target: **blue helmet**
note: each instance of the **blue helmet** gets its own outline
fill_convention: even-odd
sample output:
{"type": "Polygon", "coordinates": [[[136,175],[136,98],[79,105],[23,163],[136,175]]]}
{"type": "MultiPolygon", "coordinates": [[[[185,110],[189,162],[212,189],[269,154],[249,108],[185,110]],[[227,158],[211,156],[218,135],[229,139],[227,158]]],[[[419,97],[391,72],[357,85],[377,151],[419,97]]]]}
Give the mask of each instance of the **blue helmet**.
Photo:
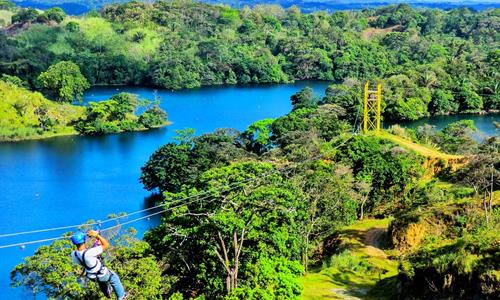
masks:
{"type": "Polygon", "coordinates": [[[74,245],[77,245],[85,243],[85,234],[82,232],[77,232],[72,235],[71,240],[74,245]]]}

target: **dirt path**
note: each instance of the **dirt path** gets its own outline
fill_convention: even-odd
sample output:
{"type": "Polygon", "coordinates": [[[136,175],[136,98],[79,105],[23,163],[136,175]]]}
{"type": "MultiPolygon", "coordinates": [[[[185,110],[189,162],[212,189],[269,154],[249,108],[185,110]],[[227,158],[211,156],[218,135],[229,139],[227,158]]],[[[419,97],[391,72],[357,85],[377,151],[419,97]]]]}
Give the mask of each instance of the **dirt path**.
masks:
{"type": "Polygon", "coordinates": [[[350,291],[349,291],[345,289],[336,288],[338,289],[333,289],[332,292],[333,292],[338,296],[342,298],[340,299],[349,300],[361,300],[363,299],[350,294],[350,291]]]}
{"type": "Polygon", "coordinates": [[[365,252],[369,255],[381,258],[387,258],[387,256],[381,248],[387,232],[387,230],[383,228],[374,228],[367,231],[365,235],[364,241],[365,247],[365,252]]]}
{"type": "Polygon", "coordinates": [[[383,248],[390,219],[364,219],[344,228],[339,233],[338,238],[342,249],[347,249],[354,265],[351,267],[340,267],[334,266],[322,268],[320,271],[307,274],[304,279],[304,292],[301,298],[305,300],[339,299],[356,300],[365,299],[380,280],[397,275],[398,262],[389,258],[382,248],[383,248]]]}
{"type": "MultiPolygon", "coordinates": [[[[387,232],[387,228],[374,228],[367,230],[364,234],[364,238],[362,238],[362,242],[365,248],[359,249],[368,256],[386,259],[388,257],[385,253],[381,248],[384,239],[387,232]]],[[[335,294],[343,299],[350,300],[361,300],[363,299],[358,297],[354,295],[365,295],[368,291],[368,289],[363,289],[355,288],[346,289],[338,288],[332,290],[335,294]]],[[[358,237],[358,242],[360,239],[358,237]]]]}

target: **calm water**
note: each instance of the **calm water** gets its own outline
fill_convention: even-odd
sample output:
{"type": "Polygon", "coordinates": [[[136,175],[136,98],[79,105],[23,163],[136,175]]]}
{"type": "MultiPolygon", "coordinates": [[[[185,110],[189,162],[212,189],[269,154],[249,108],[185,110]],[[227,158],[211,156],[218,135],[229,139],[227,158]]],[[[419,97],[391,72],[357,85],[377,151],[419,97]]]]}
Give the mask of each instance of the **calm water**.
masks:
{"type": "MultiPolygon", "coordinates": [[[[195,128],[198,135],[219,128],[230,127],[242,130],[256,120],[286,114],[291,108],[289,97],[306,85],[310,86],[321,95],[328,84],[324,82],[300,82],[288,85],[253,86],[245,87],[216,87],[174,92],[163,90],[156,92],[162,102],[161,106],[166,109],[173,124],[168,127],[147,132],[129,133],[99,137],[60,137],[47,140],[0,144],[0,234],[68,225],[78,224],[90,219],[104,219],[111,213],[136,211],[148,207],[148,192],[144,190],[139,182],[140,168],[156,148],[172,140],[175,129],[195,128]]],[[[39,245],[27,245],[25,250],[18,248],[0,249],[0,299],[18,299],[28,295],[20,289],[9,289],[9,271],[25,257],[32,254],[39,245]]],[[[144,98],[153,99],[153,90],[148,88],[96,88],[85,94],[85,101],[103,100],[118,92],[125,91],[135,93],[144,98]]],[[[59,236],[63,231],[9,238],[0,238],[0,245],[59,236]]],[[[471,116],[481,124],[479,128],[491,135],[498,134],[492,124],[493,119],[500,121],[500,115],[492,116],[471,116]]],[[[133,223],[141,233],[158,223],[158,219],[133,223]]],[[[462,117],[448,117],[428,120],[442,126],[450,120],[462,117]]]]}
{"type": "MultiPolygon", "coordinates": [[[[500,122],[500,114],[481,115],[467,114],[447,116],[439,116],[424,118],[415,121],[399,122],[399,125],[410,128],[415,128],[422,125],[426,124],[430,124],[434,126],[439,130],[444,128],[450,123],[466,119],[474,121],[474,124],[477,129],[477,131],[473,134],[473,138],[478,141],[482,141],[489,136],[500,136],[500,129],[496,128],[493,122],[500,122]]],[[[388,127],[395,123],[388,123],[383,126],[388,127]]]]}
{"type": "MultiPolygon", "coordinates": [[[[146,132],[129,133],[99,137],[61,137],[45,140],[14,143],[0,143],[0,234],[68,225],[79,224],[90,219],[105,219],[108,214],[112,213],[137,211],[147,207],[146,197],[150,194],[139,184],[140,168],[158,147],[170,141],[176,129],[195,128],[198,134],[209,132],[217,128],[230,127],[243,130],[251,123],[262,118],[275,117],[285,114],[291,109],[289,97],[308,84],[319,94],[323,94],[327,82],[299,82],[294,84],[262,86],[205,88],[175,92],[160,89],[157,94],[161,99],[161,105],[168,113],[172,126],[146,132]]],[[[0,249],[0,299],[21,298],[23,290],[9,288],[9,271],[26,256],[31,255],[39,245],[27,245],[25,250],[18,248],[0,249]]],[[[154,99],[153,90],[146,88],[131,88],[118,90],[114,88],[96,88],[85,95],[86,102],[106,99],[118,92],[125,91],[135,93],[144,98],[154,99]]],[[[0,238],[0,245],[60,236],[63,232],[51,232],[10,238],[0,238]]],[[[157,219],[132,224],[141,232],[154,225],[157,219]]]]}

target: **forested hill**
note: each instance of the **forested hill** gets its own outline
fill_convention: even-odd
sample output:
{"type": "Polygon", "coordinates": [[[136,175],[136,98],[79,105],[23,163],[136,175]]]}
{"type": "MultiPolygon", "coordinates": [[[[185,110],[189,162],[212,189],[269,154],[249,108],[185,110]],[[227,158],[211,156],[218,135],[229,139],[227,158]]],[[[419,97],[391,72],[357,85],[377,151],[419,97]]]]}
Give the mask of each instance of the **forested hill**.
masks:
{"type": "Polygon", "coordinates": [[[361,83],[368,78],[383,82],[386,107],[382,107],[387,120],[415,119],[432,114],[445,114],[498,109],[500,14],[499,9],[476,12],[465,9],[446,11],[431,9],[415,9],[407,5],[397,5],[361,11],[343,11],[330,14],[322,11],[306,15],[294,6],[288,9],[273,5],[264,5],[238,10],[225,6],[182,1],[160,1],[153,4],[138,2],[113,5],[79,18],[66,16],[57,10],[42,14],[32,10],[11,8],[13,23],[0,34],[0,73],[17,76],[28,82],[31,87],[36,89],[41,85],[37,81],[39,74],[58,61],[65,60],[76,63],[90,84],[117,84],[150,85],[171,89],[190,88],[208,85],[289,82],[293,80],[312,79],[344,82],[329,92],[352,100],[359,96],[361,83]]]}
{"type": "MultiPolygon", "coordinates": [[[[422,7],[446,9],[465,7],[471,8],[477,10],[481,10],[500,7],[500,4],[493,1],[463,1],[451,0],[439,2],[423,0],[408,1],[386,0],[374,0],[340,1],[334,0],[326,1],[318,0],[314,1],[292,0],[267,1],[259,0],[244,0],[240,1],[228,0],[216,1],[218,0],[205,0],[198,2],[215,3],[223,3],[231,6],[235,8],[241,8],[245,6],[252,7],[256,5],[270,3],[282,5],[284,7],[289,7],[295,5],[304,11],[310,12],[320,10],[333,11],[372,8],[391,4],[404,2],[416,7],[422,7]]],[[[129,0],[13,0],[17,5],[25,7],[31,7],[41,9],[47,9],[56,6],[60,7],[67,13],[73,15],[78,15],[89,11],[93,9],[99,9],[106,5],[110,4],[127,2],[129,0]]],[[[144,0],[143,2],[153,2],[144,0]]]]}

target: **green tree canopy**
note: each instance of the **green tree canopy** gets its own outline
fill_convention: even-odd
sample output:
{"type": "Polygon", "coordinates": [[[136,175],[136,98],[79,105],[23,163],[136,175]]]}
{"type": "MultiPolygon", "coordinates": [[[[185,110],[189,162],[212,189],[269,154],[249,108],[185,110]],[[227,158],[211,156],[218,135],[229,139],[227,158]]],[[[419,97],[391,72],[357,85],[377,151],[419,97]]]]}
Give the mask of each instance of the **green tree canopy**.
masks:
{"type": "Polygon", "coordinates": [[[48,70],[40,74],[38,78],[44,88],[54,95],[59,102],[71,102],[75,100],[81,100],[83,95],[84,90],[90,87],[90,85],[87,80],[82,74],[78,65],[70,61],[62,61],[48,67],[48,70]]]}
{"type": "Polygon", "coordinates": [[[192,136],[193,131],[189,131],[188,135],[184,135],[187,131],[180,131],[178,139],[181,143],[169,143],[161,147],[152,154],[148,161],[141,169],[141,175],[140,179],[146,189],[163,191],[178,192],[184,185],[188,186],[194,184],[196,178],[203,172],[212,167],[224,165],[235,159],[241,159],[250,155],[241,146],[237,141],[239,134],[237,131],[229,129],[220,129],[215,132],[196,137],[192,136]]]}
{"type": "Polygon", "coordinates": [[[6,10],[10,10],[14,8],[15,6],[15,5],[12,1],[8,0],[0,0],[0,9],[6,10]]]}
{"type": "MultiPolygon", "coordinates": [[[[201,174],[196,185],[200,190],[213,191],[210,197],[201,201],[191,201],[187,205],[177,206],[175,200],[189,195],[198,191],[187,186],[179,193],[165,193],[167,206],[171,203],[175,208],[166,215],[161,225],[146,235],[146,240],[152,244],[156,254],[164,260],[169,266],[167,274],[178,278],[174,288],[185,293],[190,290],[211,297],[217,297],[231,292],[244,293],[255,288],[254,276],[265,276],[270,285],[278,285],[280,276],[290,276],[296,281],[298,275],[302,273],[301,267],[288,262],[288,268],[271,267],[274,263],[258,260],[264,255],[271,257],[283,256],[292,261],[300,258],[299,235],[298,229],[304,217],[304,203],[301,199],[300,192],[289,183],[268,163],[248,162],[234,164],[224,167],[211,169],[201,174]],[[282,274],[275,276],[257,271],[264,263],[282,274]],[[257,180],[256,184],[248,185],[242,182],[249,179],[257,180]],[[165,247],[172,250],[164,252],[165,247]]],[[[274,290],[290,297],[300,294],[299,285],[295,282],[284,290],[274,290]]]]}
{"type": "Polygon", "coordinates": [[[15,23],[33,22],[34,21],[38,18],[39,14],[39,12],[35,9],[30,8],[24,9],[26,8],[21,8],[17,13],[12,16],[12,22],[15,23]]]}
{"type": "Polygon", "coordinates": [[[304,108],[311,108],[316,107],[319,100],[317,96],[315,95],[313,90],[309,87],[306,87],[302,89],[302,90],[291,96],[291,101],[293,108],[293,110],[304,108]]]}
{"type": "Polygon", "coordinates": [[[42,18],[42,16],[48,20],[49,21],[54,21],[58,23],[61,23],[64,19],[66,16],[66,14],[61,8],[57,7],[53,7],[44,12],[41,16],[42,18]]]}
{"type": "MultiPolygon", "coordinates": [[[[11,271],[11,285],[15,287],[23,287],[29,290],[35,295],[44,295],[49,298],[66,299],[100,299],[100,292],[97,284],[82,277],[82,268],[74,263],[71,257],[71,252],[75,248],[69,240],[54,241],[51,245],[40,247],[33,255],[28,257],[11,271]]],[[[123,232],[120,236],[115,236],[111,239],[112,245],[109,251],[112,251],[112,256],[106,259],[106,265],[118,274],[124,286],[131,296],[138,299],[159,299],[162,292],[162,279],[159,267],[153,256],[149,254],[149,245],[132,237],[130,233],[123,232]]]]}

